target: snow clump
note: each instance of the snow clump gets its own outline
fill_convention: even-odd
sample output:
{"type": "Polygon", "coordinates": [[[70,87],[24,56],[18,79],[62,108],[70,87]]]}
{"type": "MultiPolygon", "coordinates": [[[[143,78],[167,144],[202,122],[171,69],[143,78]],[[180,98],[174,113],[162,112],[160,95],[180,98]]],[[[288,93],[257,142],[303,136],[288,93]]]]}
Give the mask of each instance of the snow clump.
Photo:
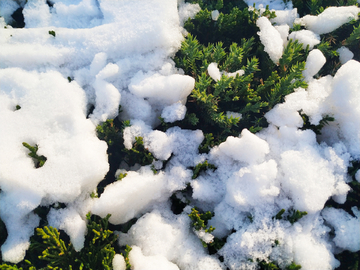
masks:
{"type": "Polygon", "coordinates": [[[257,19],[256,25],[260,28],[260,32],[258,32],[261,41],[265,48],[264,49],[269,55],[270,59],[275,63],[278,63],[282,55],[284,47],[283,45],[283,41],[280,34],[276,29],[271,23],[268,18],[264,17],[259,17],[261,18],[257,19]]]}
{"type": "Polygon", "coordinates": [[[311,15],[307,15],[299,19],[295,20],[295,23],[303,25],[308,29],[319,35],[328,33],[334,31],[342,25],[353,20],[358,20],[358,13],[360,12],[360,8],[355,6],[343,6],[341,7],[329,7],[325,9],[322,13],[317,16],[311,15]]]}

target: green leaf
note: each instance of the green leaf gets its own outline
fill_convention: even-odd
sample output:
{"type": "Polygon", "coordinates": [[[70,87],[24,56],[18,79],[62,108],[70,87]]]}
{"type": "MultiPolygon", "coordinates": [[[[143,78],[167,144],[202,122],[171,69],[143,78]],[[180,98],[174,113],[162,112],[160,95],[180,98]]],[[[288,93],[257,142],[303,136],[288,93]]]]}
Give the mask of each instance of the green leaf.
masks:
{"type": "Polygon", "coordinates": [[[207,160],[205,160],[205,161],[196,165],[193,170],[193,174],[192,179],[195,179],[199,176],[200,172],[205,171],[205,170],[210,169],[215,170],[216,168],[216,166],[212,164],[209,164],[207,160]]]}
{"type": "Polygon", "coordinates": [[[45,163],[47,159],[45,156],[41,155],[42,156],[37,155],[38,147],[38,145],[32,146],[25,142],[22,142],[23,146],[30,150],[30,153],[27,154],[35,160],[35,167],[37,168],[42,167],[45,163]]]}

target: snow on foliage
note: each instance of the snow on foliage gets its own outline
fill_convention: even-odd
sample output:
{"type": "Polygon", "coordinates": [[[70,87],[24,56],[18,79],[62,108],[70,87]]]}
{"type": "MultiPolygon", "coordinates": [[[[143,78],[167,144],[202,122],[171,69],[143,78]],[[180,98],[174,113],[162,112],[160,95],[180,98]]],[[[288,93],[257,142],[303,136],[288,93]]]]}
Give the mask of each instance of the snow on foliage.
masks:
{"type": "MultiPolygon", "coordinates": [[[[308,85],[308,89],[298,88],[264,115],[270,126],[255,134],[244,128],[239,136],[228,136],[226,140],[206,153],[199,153],[199,147],[205,137],[202,130],[186,130],[174,125],[165,131],[156,130],[160,116],[166,124],[184,119],[187,110],[186,101],[195,86],[195,80],[176,67],[172,59],[184,40],[182,24],[201,10],[199,6],[174,0],[153,0],[109,1],[103,0],[55,1],[51,9],[44,0],[26,2],[24,9],[25,28],[2,27],[12,21],[11,14],[21,5],[16,1],[0,1],[0,28],[0,217],[6,225],[8,236],[1,248],[2,260],[16,263],[22,261],[30,244],[29,240],[41,220],[33,210],[40,206],[51,207],[47,217],[49,225],[65,231],[78,252],[84,247],[87,211],[103,217],[110,213],[110,223],[117,225],[138,219],[125,234],[118,231],[120,246],[131,245],[129,260],[134,269],[256,269],[258,262],[274,260],[284,269],[294,261],[305,269],[332,269],[340,265],[334,256],[336,249],[360,251],[359,210],[353,207],[354,217],[342,210],[323,207],[331,197],[338,203],[345,203],[349,188],[348,168],[352,160],[360,160],[360,63],[352,59],[354,55],[345,47],[339,49],[341,66],[334,76],[315,77],[327,61],[323,53],[313,47],[319,43],[321,34],[328,33],[357,17],[359,7],[329,8],[317,16],[308,15],[300,18],[290,1],[244,1],[248,4],[270,4],[270,8],[278,9],[276,20],[261,16],[256,20],[259,38],[271,60],[277,65],[290,39],[297,40],[310,50],[303,74],[308,85]],[[140,136],[144,146],[158,161],[139,169],[139,163],[121,179],[106,186],[100,197],[90,196],[109,170],[107,144],[96,137],[95,126],[115,117],[131,122],[123,131],[124,147],[130,151],[140,136]],[[191,200],[202,210],[210,209],[214,214],[206,224],[217,228],[213,231],[199,230],[194,233],[189,215],[192,210],[188,204],[178,216],[171,211],[170,198],[176,191],[183,191],[192,187],[191,200]],[[306,114],[311,125],[319,125],[324,116],[331,115],[336,119],[333,123],[323,128],[321,136],[309,129],[302,130],[304,122],[299,112],[306,114]],[[228,237],[218,255],[209,255],[203,246],[212,244],[215,238],[228,237]],[[195,180],[191,169],[206,161],[214,168],[201,172],[195,180]],[[302,24],[307,29],[288,33],[293,22],[302,24]],[[65,203],[65,209],[54,209],[56,203],[65,203]],[[35,154],[46,163],[37,164],[35,154]],[[331,239],[328,232],[335,229],[335,237],[331,239]]],[[[219,70],[217,63],[211,62],[204,68],[213,80],[220,82],[222,75],[235,78],[247,74],[241,69],[232,73],[219,70]]],[[[116,254],[113,261],[113,269],[126,269],[124,256],[116,254]]],[[[241,114],[229,111],[226,115],[241,118],[241,114]]],[[[212,14],[213,20],[220,20],[215,10],[212,14]]],[[[178,192],[179,201],[186,203],[178,192]]],[[[360,181],[359,170],[355,178],[360,181]]]]}

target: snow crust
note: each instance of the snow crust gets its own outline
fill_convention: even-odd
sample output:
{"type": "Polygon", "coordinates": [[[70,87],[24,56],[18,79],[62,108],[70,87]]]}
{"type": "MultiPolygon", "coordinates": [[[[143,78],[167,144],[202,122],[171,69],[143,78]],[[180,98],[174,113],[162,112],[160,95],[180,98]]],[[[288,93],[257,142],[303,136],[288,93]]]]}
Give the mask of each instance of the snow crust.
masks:
{"type": "MultiPolygon", "coordinates": [[[[334,269],[340,265],[333,255],[341,250],[360,251],[359,210],[354,207],[351,214],[341,210],[323,207],[330,197],[337,203],[344,204],[350,188],[347,169],[351,161],[360,159],[360,63],[352,59],[352,54],[344,47],[339,50],[341,66],[334,76],[314,78],[326,61],[324,55],[313,47],[319,43],[321,34],[326,33],[357,17],[359,7],[329,8],[319,15],[299,17],[291,2],[277,1],[246,1],[248,5],[269,5],[276,10],[277,18],[270,20],[261,16],[257,21],[260,39],[272,61],[277,64],[289,39],[297,40],[310,48],[304,73],[309,88],[298,88],[264,116],[270,125],[255,135],[245,129],[237,136],[229,136],[223,143],[210,149],[209,154],[200,154],[198,148],[204,139],[202,130],[184,130],[175,126],[164,131],[156,130],[160,115],[168,124],[182,120],[186,112],[186,99],[194,87],[195,80],[176,68],[171,58],[180,47],[185,31],[181,26],[187,18],[195,16],[201,7],[178,0],[155,0],[109,1],[103,0],[55,1],[51,9],[44,0],[32,1],[0,1],[0,15],[4,17],[3,24],[12,22],[11,14],[23,5],[26,25],[24,29],[0,28],[0,189],[0,216],[7,228],[8,238],[1,248],[3,260],[15,263],[22,260],[29,245],[29,239],[41,219],[33,212],[39,206],[51,207],[47,218],[50,225],[63,230],[68,234],[76,250],[83,248],[86,231],[86,212],[104,217],[110,213],[111,224],[123,224],[135,218],[136,222],[127,233],[119,233],[119,245],[132,247],[129,257],[133,269],[256,269],[256,260],[275,260],[283,269],[294,261],[305,269],[334,269]],[[91,194],[109,169],[106,143],[96,137],[96,125],[115,116],[132,124],[124,129],[124,146],[131,150],[136,137],[143,136],[144,146],[158,159],[148,166],[119,164],[118,174],[127,172],[126,177],[107,186],[99,198],[90,198],[91,194]],[[195,206],[201,210],[215,212],[208,224],[216,228],[212,233],[193,229],[188,215],[195,206]],[[188,185],[192,188],[191,200],[182,213],[175,215],[171,210],[170,197],[174,194],[185,203],[182,194],[188,185]],[[332,116],[336,120],[323,128],[321,136],[310,130],[302,130],[303,121],[299,112],[308,115],[310,124],[319,125],[324,116],[332,116]],[[215,237],[228,239],[219,253],[225,259],[222,263],[217,256],[207,254],[200,240],[210,245],[215,237]],[[22,142],[39,145],[38,154],[47,157],[44,167],[37,169],[22,142]],[[197,179],[192,179],[192,168],[206,160],[217,168],[201,172],[197,179]],[[288,219],[294,210],[307,211],[307,215],[292,225],[288,219]],[[307,29],[288,33],[294,22],[303,24],[307,29]],[[285,210],[282,220],[274,218],[281,209],[285,210]],[[52,204],[65,203],[66,208],[56,209],[52,204]],[[117,115],[120,104],[123,113],[117,115]],[[55,30],[55,37],[48,33],[55,30]],[[88,116],[91,105],[94,109],[88,116]]],[[[217,63],[210,63],[206,71],[216,82],[223,76],[243,76],[244,70],[229,73],[219,70],[217,63]]],[[[113,263],[114,270],[126,269],[123,255],[116,254],[113,263]]],[[[227,117],[243,117],[237,112],[227,111],[227,117]]],[[[359,170],[354,178],[360,182],[359,170]]]]}

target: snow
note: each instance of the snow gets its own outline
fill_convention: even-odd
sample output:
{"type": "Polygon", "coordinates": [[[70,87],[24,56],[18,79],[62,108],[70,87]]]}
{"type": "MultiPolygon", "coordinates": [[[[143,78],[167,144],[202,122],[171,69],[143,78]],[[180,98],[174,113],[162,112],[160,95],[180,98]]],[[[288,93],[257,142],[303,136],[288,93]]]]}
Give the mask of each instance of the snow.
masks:
{"type": "Polygon", "coordinates": [[[330,208],[326,208],[322,211],[322,215],[325,220],[335,229],[335,234],[334,241],[337,247],[348,250],[352,252],[356,252],[360,250],[360,244],[358,240],[360,236],[360,229],[359,231],[360,223],[360,217],[359,210],[355,207],[353,207],[352,210],[355,216],[355,217],[351,216],[350,214],[345,211],[341,209],[330,208]]]}
{"type": "MultiPolygon", "coordinates": [[[[7,195],[0,196],[1,206],[1,216],[7,226],[17,228],[11,225],[15,219],[26,221],[27,217],[40,203],[47,204],[58,202],[71,202],[83,192],[91,192],[106,173],[108,169],[106,149],[106,143],[97,139],[94,125],[86,116],[86,95],[76,82],[69,83],[58,71],[50,71],[41,73],[36,71],[29,72],[19,68],[0,69],[1,91],[0,121],[3,128],[0,130],[1,146],[0,163],[4,165],[0,169],[0,183],[2,191],[7,195]],[[27,155],[29,151],[21,144],[24,142],[39,146],[38,155],[43,155],[48,159],[43,167],[36,169],[31,158],[27,155]],[[16,105],[22,106],[19,110],[15,110],[16,105]],[[22,200],[12,196],[16,195],[21,196],[22,200]],[[12,205],[11,209],[6,204],[12,205]]],[[[6,245],[2,246],[3,258],[8,260],[7,249],[17,245],[17,241],[28,241],[14,232],[14,236],[8,238],[6,245]]],[[[10,236],[12,232],[10,228],[9,232],[10,236]]]]}
{"type": "Polygon", "coordinates": [[[246,4],[250,7],[253,7],[254,4],[256,4],[256,8],[263,8],[269,5],[269,9],[281,10],[288,9],[293,9],[292,2],[290,1],[286,3],[284,1],[280,0],[245,0],[246,4]]]}
{"type": "Polygon", "coordinates": [[[358,106],[360,99],[360,93],[355,89],[359,89],[360,85],[360,63],[351,59],[339,69],[335,75],[332,84],[333,91],[329,97],[330,102],[334,109],[334,116],[338,121],[340,128],[340,135],[343,139],[343,141],[348,148],[349,153],[356,159],[360,158],[360,107],[358,106]]]}
{"type": "Polygon", "coordinates": [[[214,10],[211,12],[212,20],[217,21],[218,18],[220,14],[218,10],[214,10]]]}
{"type": "MultiPolygon", "coordinates": [[[[195,86],[195,80],[176,67],[171,57],[177,52],[186,33],[182,26],[187,19],[195,16],[201,7],[178,0],[134,0],[130,1],[82,0],[74,1],[56,0],[50,9],[45,0],[27,1],[4,1],[0,2],[1,27],[0,32],[0,189],[0,216],[7,228],[8,238],[1,248],[2,260],[17,263],[24,258],[31,236],[41,220],[33,211],[39,206],[50,207],[47,218],[49,225],[65,231],[77,251],[83,249],[86,230],[86,216],[88,212],[104,217],[110,213],[110,222],[118,226],[136,217],[136,222],[127,233],[119,233],[119,245],[132,247],[129,257],[133,269],[256,269],[256,260],[274,260],[284,269],[293,261],[305,269],[334,269],[340,265],[333,255],[341,250],[360,251],[359,210],[353,206],[352,214],[336,208],[323,208],[329,198],[340,204],[344,204],[350,190],[348,168],[352,161],[360,160],[360,62],[351,59],[355,55],[344,46],[338,50],[341,66],[334,76],[315,77],[327,60],[319,49],[313,49],[320,41],[320,35],[331,31],[357,17],[358,7],[329,8],[319,15],[299,18],[290,1],[246,1],[251,7],[254,2],[262,9],[268,4],[278,14],[275,19],[260,17],[256,22],[264,49],[274,63],[278,63],[289,39],[297,40],[310,50],[303,75],[308,85],[306,89],[298,88],[264,116],[270,125],[255,135],[246,129],[211,148],[208,154],[200,154],[198,148],[204,139],[203,131],[182,129],[176,125],[164,131],[156,129],[161,117],[168,124],[184,119],[187,109],[186,100],[195,86]],[[124,128],[124,147],[132,149],[136,137],[143,137],[144,146],[157,159],[149,166],[119,164],[117,174],[127,173],[126,177],[106,186],[99,198],[89,197],[109,169],[106,143],[97,138],[95,129],[97,124],[116,118],[130,121],[131,126],[124,128]],[[210,233],[192,228],[188,215],[195,206],[202,211],[212,211],[215,216],[207,223],[217,229],[210,233]],[[184,201],[181,191],[192,186],[191,200],[181,214],[175,215],[171,210],[170,197],[174,194],[184,201]],[[335,121],[324,127],[320,136],[308,129],[302,130],[303,120],[299,112],[308,115],[310,124],[318,125],[325,115],[334,117],[335,121]],[[199,239],[211,244],[215,237],[227,237],[226,245],[217,253],[225,258],[223,262],[215,255],[209,255],[199,239]],[[2,27],[12,21],[11,15],[20,6],[24,7],[25,29],[2,27]],[[38,146],[38,154],[47,157],[45,165],[37,169],[23,142],[38,146]],[[192,168],[206,160],[217,168],[201,172],[196,179],[192,179],[192,168]],[[293,210],[307,211],[307,215],[292,225],[288,219],[293,210]],[[293,23],[301,23],[307,29],[289,33],[293,23]],[[273,218],[282,209],[286,209],[281,220],[273,218]],[[62,202],[67,206],[61,210],[51,206],[62,202]],[[50,29],[55,32],[55,37],[49,34],[50,29]],[[88,116],[91,105],[94,109],[88,116]]],[[[245,75],[241,69],[231,73],[219,70],[218,63],[210,63],[206,70],[215,83],[223,76],[234,77],[245,75]]],[[[118,270],[126,268],[124,257],[116,253],[112,267],[118,270]]],[[[239,112],[227,111],[225,116],[242,119],[239,112]]],[[[216,20],[219,13],[213,10],[211,19],[216,20]]],[[[355,179],[360,183],[360,172],[356,171],[355,179]]]]}
{"type": "Polygon", "coordinates": [[[165,119],[163,121],[172,123],[173,122],[183,120],[185,116],[187,110],[186,106],[181,103],[182,102],[178,102],[171,105],[165,107],[162,112],[161,117],[165,119]]]}
{"type": "Polygon", "coordinates": [[[303,49],[306,49],[307,46],[309,46],[309,49],[312,50],[314,46],[320,43],[320,36],[309,30],[298,30],[300,31],[295,31],[291,33],[288,37],[289,41],[290,39],[294,40],[298,40],[298,42],[303,44],[303,49]]]}
{"type": "Polygon", "coordinates": [[[283,25],[287,24],[288,26],[292,27],[293,24],[295,20],[299,16],[295,7],[294,9],[276,10],[275,11],[276,17],[269,20],[271,21],[271,22],[276,24],[277,25],[283,25]]]}
{"type": "Polygon", "coordinates": [[[217,63],[210,63],[208,66],[207,70],[209,75],[213,80],[218,81],[221,79],[222,75],[224,75],[228,77],[233,77],[234,79],[237,75],[240,76],[241,76],[245,74],[245,71],[243,70],[238,70],[232,73],[229,73],[225,71],[220,71],[217,63]]]}
{"type": "Polygon", "coordinates": [[[281,38],[282,38],[284,47],[287,45],[288,41],[289,32],[290,28],[289,25],[285,24],[281,24],[283,25],[276,25],[275,28],[280,34],[281,38]]]}
{"type": "Polygon", "coordinates": [[[344,46],[340,47],[337,51],[339,54],[339,56],[341,64],[344,64],[353,58],[354,54],[347,48],[344,46]]]}
{"type": "MultiPolygon", "coordinates": [[[[13,18],[11,16],[20,6],[18,2],[16,1],[0,1],[0,16],[3,17],[8,24],[12,22],[13,22],[13,18]]],[[[3,28],[2,26],[1,28],[3,28]]]]}
{"type": "Polygon", "coordinates": [[[271,23],[268,18],[264,17],[260,17],[256,22],[256,25],[259,27],[260,31],[258,34],[262,43],[264,46],[264,51],[268,53],[270,58],[274,63],[278,63],[282,55],[284,47],[282,38],[280,34],[276,29],[271,23]]]}
{"type": "Polygon", "coordinates": [[[68,208],[64,209],[58,209],[60,210],[51,209],[48,215],[48,219],[49,225],[58,229],[64,230],[70,237],[70,239],[76,251],[80,251],[84,247],[85,235],[87,229],[85,220],[83,220],[77,211],[73,208],[68,208]]]}
{"type": "Polygon", "coordinates": [[[241,119],[242,117],[243,116],[239,113],[230,111],[227,111],[226,114],[227,117],[229,118],[233,117],[231,118],[236,118],[241,119]]]}
{"type": "Polygon", "coordinates": [[[360,8],[355,6],[344,6],[342,7],[329,7],[325,9],[322,13],[317,16],[311,15],[307,15],[295,21],[295,22],[305,26],[309,30],[310,30],[319,35],[328,33],[333,31],[338,28],[345,23],[349,22],[354,19],[357,20],[358,18],[358,13],[360,12],[360,8]]]}
{"type": "Polygon", "coordinates": [[[355,179],[359,182],[360,182],[360,170],[358,170],[355,175],[355,179]]]}
{"type": "Polygon", "coordinates": [[[139,269],[139,270],[143,269],[154,270],[179,270],[179,267],[175,264],[168,261],[165,257],[160,255],[150,256],[144,256],[142,252],[140,247],[136,246],[132,246],[132,250],[129,254],[129,260],[131,265],[134,270],[139,269]]]}
{"type": "Polygon", "coordinates": [[[146,214],[139,219],[136,224],[131,227],[127,234],[120,233],[119,239],[120,243],[126,243],[129,245],[139,247],[145,256],[162,256],[160,262],[165,265],[170,265],[175,269],[169,262],[175,263],[181,269],[204,269],[219,270],[223,268],[221,263],[216,257],[206,254],[199,240],[190,230],[189,218],[184,214],[176,216],[166,209],[162,209],[163,215],[157,210],[151,212],[146,214]]]}
{"type": "Polygon", "coordinates": [[[106,187],[103,194],[97,200],[96,198],[92,209],[92,213],[104,217],[109,213],[111,214],[109,221],[114,224],[121,224],[126,222],[144,212],[148,206],[155,201],[160,201],[168,199],[168,198],[164,196],[166,193],[166,180],[163,172],[155,176],[149,167],[148,168],[144,168],[139,172],[128,172],[126,177],[121,180],[111,184],[106,187]],[[142,199],[138,200],[138,196],[142,199]]]}
{"type": "Polygon", "coordinates": [[[114,270],[126,270],[126,265],[125,260],[123,256],[119,254],[115,254],[114,259],[113,257],[112,265],[114,270]]]}
{"type": "Polygon", "coordinates": [[[218,81],[221,79],[221,73],[218,67],[218,64],[216,63],[210,63],[207,70],[209,74],[209,75],[213,80],[218,81]]]}
{"type": "Polygon", "coordinates": [[[310,80],[313,76],[317,74],[326,62],[326,58],[325,57],[321,51],[317,49],[313,49],[309,54],[306,60],[305,71],[304,69],[303,74],[306,80],[310,80]]]}
{"type": "Polygon", "coordinates": [[[261,162],[269,151],[267,142],[260,139],[255,135],[246,129],[241,132],[241,136],[242,137],[238,138],[231,136],[228,137],[227,140],[219,145],[219,151],[235,160],[245,162],[252,164],[257,162],[261,162]]]}
{"type": "Polygon", "coordinates": [[[136,96],[149,99],[149,102],[159,103],[163,104],[170,105],[179,101],[186,102],[186,98],[194,88],[195,81],[192,77],[185,75],[175,74],[167,76],[156,74],[148,76],[144,74],[141,71],[133,77],[129,86],[130,92],[136,96]]]}

